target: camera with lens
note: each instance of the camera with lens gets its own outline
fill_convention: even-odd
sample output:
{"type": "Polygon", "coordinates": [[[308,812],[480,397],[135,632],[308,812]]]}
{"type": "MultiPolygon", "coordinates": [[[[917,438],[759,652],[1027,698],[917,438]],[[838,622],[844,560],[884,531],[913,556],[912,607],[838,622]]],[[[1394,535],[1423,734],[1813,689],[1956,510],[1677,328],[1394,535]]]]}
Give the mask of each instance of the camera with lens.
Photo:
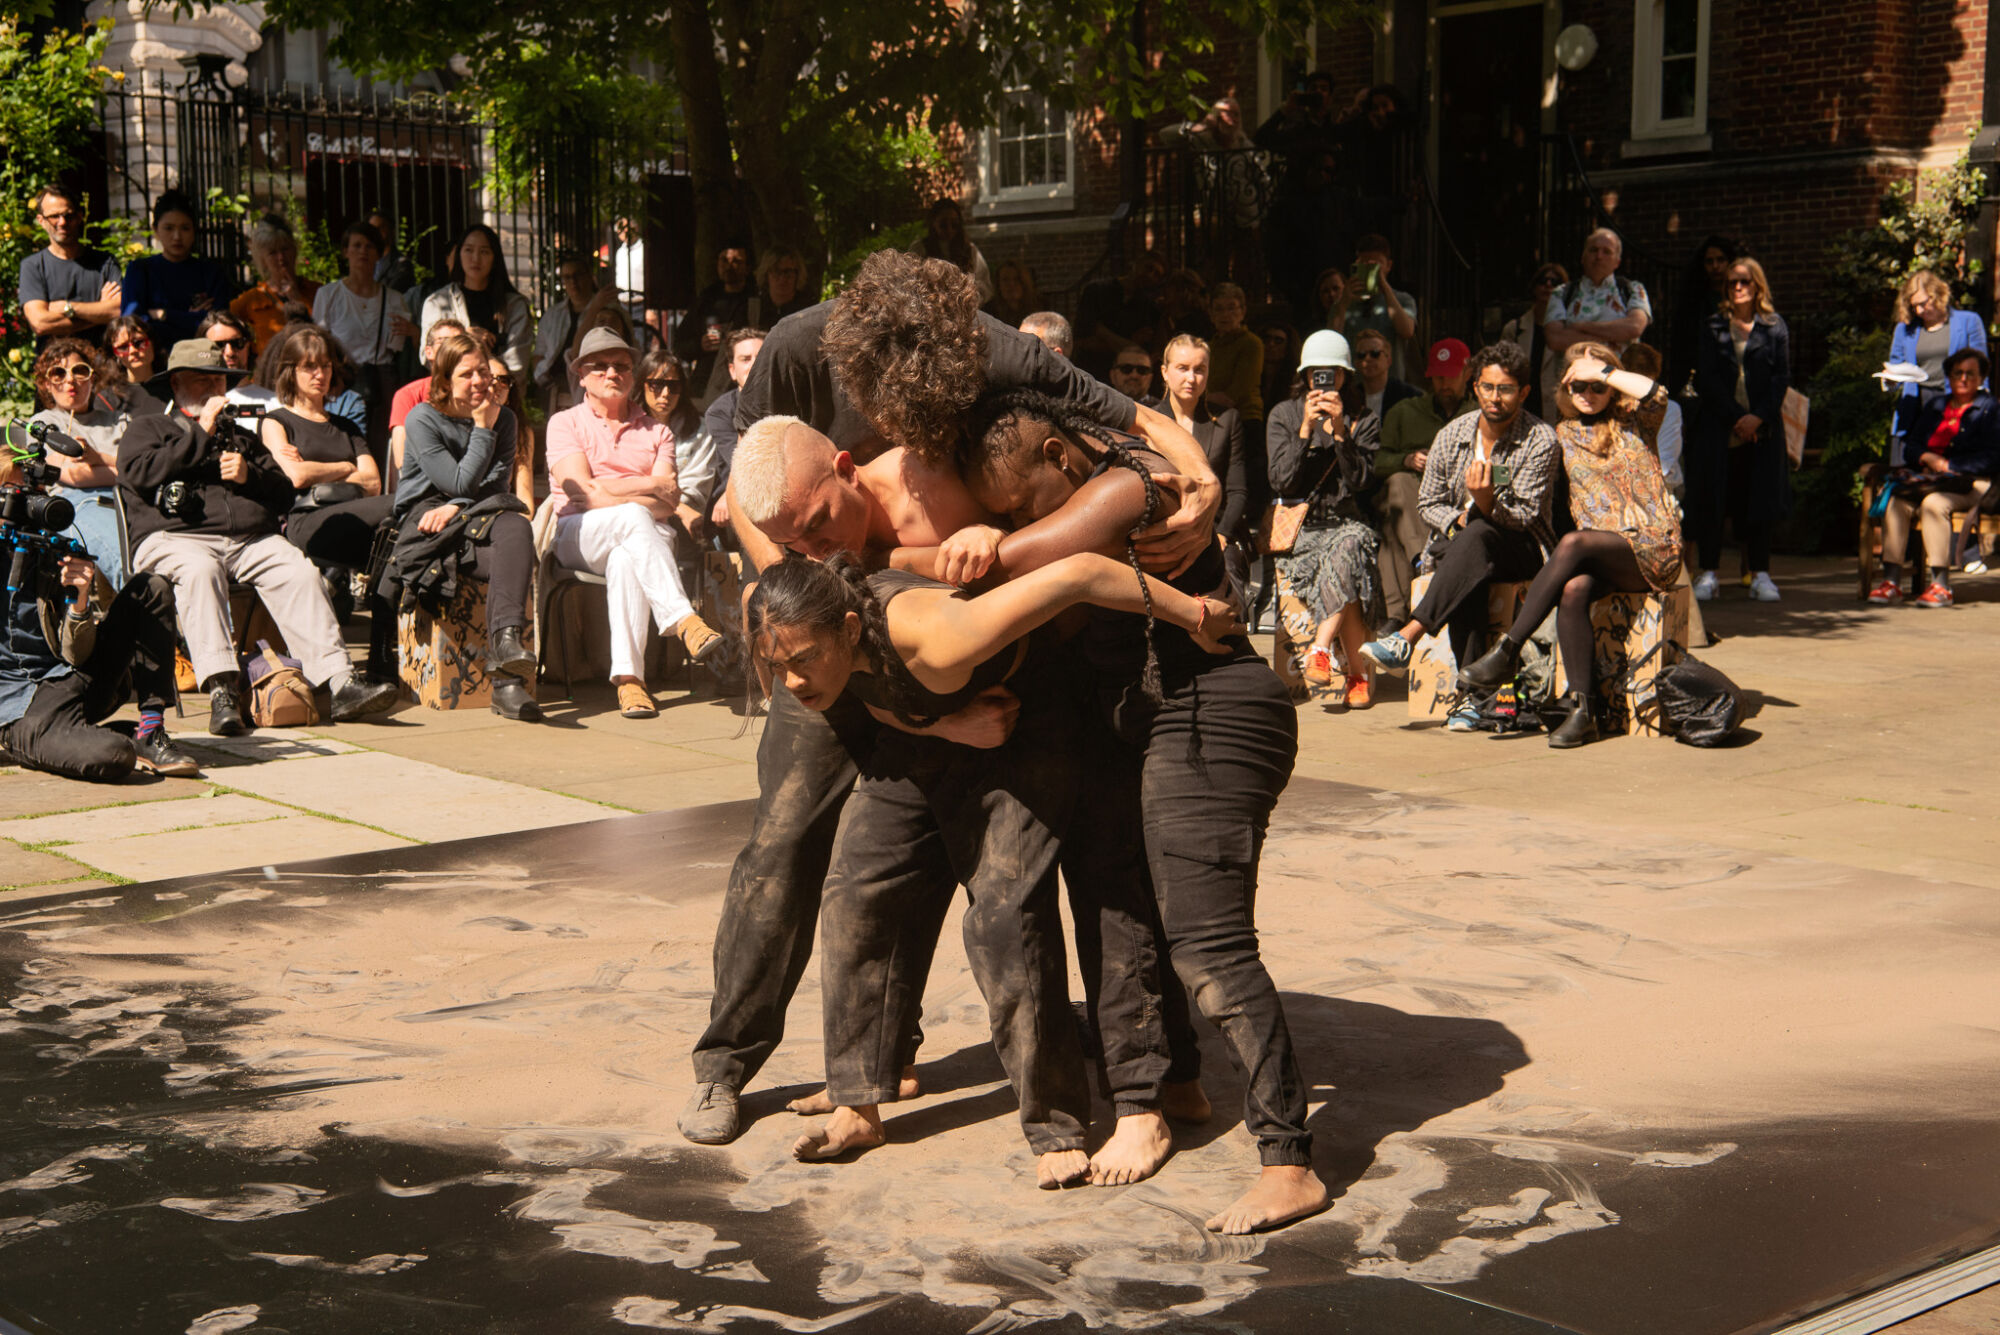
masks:
{"type": "MultiPolygon", "coordinates": [[[[222,410],[210,435],[210,448],[196,467],[204,467],[225,455],[240,455],[261,444],[259,425],[266,411],[264,405],[251,403],[230,403],[222,410]]],[[[192,523],[199,523],[205,513],[197,482],[184,478],[177,478],[161,484],[154,490],[153,503],[161,513],[192,523]]]]}
{"type": "Polygon", "coordinates": [[[48,487],[59,480],[59,467],[40,457],[44,450],[72,458],[83,457],[81,445],[46,422],[28,422],[25,428],[27,444],[17,444],[11,432],[5,432],[13,466],[21,480],[0,487],[0,549],[11,551],[6,588],[10,598],[21,589],[32,575],[46,584],[55,584],[61,560],[71,555],[88,559],[89,553],[77,540],[62,535],[75,521],[74,507],[67,498],[49,493],[48,487]]]}

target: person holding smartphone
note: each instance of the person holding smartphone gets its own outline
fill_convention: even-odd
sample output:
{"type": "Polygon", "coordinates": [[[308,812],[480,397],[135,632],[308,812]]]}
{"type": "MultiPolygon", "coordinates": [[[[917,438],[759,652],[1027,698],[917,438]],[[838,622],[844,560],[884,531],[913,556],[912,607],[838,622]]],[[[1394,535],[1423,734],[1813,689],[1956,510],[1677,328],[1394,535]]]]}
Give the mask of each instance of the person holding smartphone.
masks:
{"type": "Polygon", "coordinates": [[[1346,288],[1348,304],[1343,331],[1351,341],[1367,330],[1379,331],[1388,342],[1391,355],[1389,373],[1395,380],[1407,382],[1404,347],[1416,331],[1417,301],[1411,293],[1396,289],[1389,279],[1394,267],[1387,237],[1369,233],[1358,238],[1355,244],[1356,260],[1346,288]]]}

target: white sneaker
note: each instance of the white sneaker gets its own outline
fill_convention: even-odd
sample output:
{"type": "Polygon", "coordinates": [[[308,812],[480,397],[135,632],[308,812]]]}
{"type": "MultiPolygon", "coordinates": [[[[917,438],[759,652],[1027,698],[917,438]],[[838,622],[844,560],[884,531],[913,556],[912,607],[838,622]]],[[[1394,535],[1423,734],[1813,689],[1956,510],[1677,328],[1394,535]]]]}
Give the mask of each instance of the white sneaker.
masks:
{"type": "Polygon", "coordinates": [[[1705,602],[1714,600],[1717,596],[1719,587],[1718,577],[1714,571],[1703,571],[1693,583],[1693,595],[1696,600],[1705,602]]]}
{"type": "Polygon", "coordinates": [[[1780,593],[1767,572],[1760,571],[1754,573],[1750,587],[1750,596],[1753,600],[1763,602],[1776,602],[1780,600],[1780,593]]]}

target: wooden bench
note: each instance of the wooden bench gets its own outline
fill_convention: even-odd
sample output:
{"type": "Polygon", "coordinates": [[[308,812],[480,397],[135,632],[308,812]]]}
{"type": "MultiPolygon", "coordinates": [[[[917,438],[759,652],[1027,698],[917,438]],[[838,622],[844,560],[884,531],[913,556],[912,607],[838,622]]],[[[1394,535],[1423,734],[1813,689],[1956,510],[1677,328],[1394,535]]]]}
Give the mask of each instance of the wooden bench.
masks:
{"type": "MultiPolygon", "coordinates": [[[[1599,725],[1604,734],[1662,736],[1654,681],[1660,669],[1687,657],[1692,591],[1684,576],[1680,584],[1664,593],[1614,593],[1599,599],[1592,605],[1594,677],[1599,725]],[[1627,674],[1627,664],[1640,663],[1638,671],[1627,674]]],[[[1556,657],[1556,689],[1558,696],[1569,690],[1559,648],[1556,657]]]]}
{"type": "MultiPolygon", "coordinates": [[[[1864,601],[1880,579],[1882,543],[1882,523],[1869,517],[1879,493],[1879,465],[1864,473],[1858,536],[1858,598],[1864,601]]],[[[1955,512],[1952,517],[1954,535],[1958,535],[1954,556],[1962,552],[1966,521],[1969,515],[1978,514],[1978,534],[1984,539],[2000,538],[2000,514],[1982,509],[1978,511],[1955,512]]],[[[1915,548],[1922,542],[1917,516],[1912,516],[1910,545],[1915,548]]],[[[1905,552],[1906,562],[1911,553],[1905,552]]]]}

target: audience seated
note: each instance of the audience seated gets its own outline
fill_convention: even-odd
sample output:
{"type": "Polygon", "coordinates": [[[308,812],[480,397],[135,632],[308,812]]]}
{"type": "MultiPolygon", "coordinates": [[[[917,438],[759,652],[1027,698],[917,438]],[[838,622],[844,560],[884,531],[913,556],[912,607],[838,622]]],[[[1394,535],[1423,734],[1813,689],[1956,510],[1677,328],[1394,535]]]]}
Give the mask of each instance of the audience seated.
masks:
{"type": "Polygon", "coordinates": [[[1945,370],[1950,390],[1923,394],[1910,435],[1916,454],[1905,467],[1889,474],[1881,485],[1888,498],[1883,506],[1882,580],[1868,595],[1868,602],[1885,606],[1903,601],[1902,580],[1913,516],[1919,519],[1929,582],[1915,605],[1932,608],[1952,606],[1954,597],[1950,584],[1953,550],[1953,516],[1977,509],[2000,472],[2000,405],[1984,386],[1990,369],[1986,353],[1969,346],[1948,357],[1945,370]]]}
{"type": "Polygon", "coordinates": [[[1054,311],[1039,311],[1030,314],[1020,322],[1019,327],[1022,332],[1031,334],[1038,338],[1055,353],[1066,358],[1073,357],[1075,344],[1072,328],[1066,318],[1054,311]]]}
{"type": "Polygon", "coordinates": [[[1260,428],[1266,414],[1262,393],[1264,346],[1261,338],[1245,326],[1248,312],[1247,296],[1241,287],[1233,283],[1219,283],[1211,294],[1209,312],[1215,331],[1210,341],[1212,361],[1209,394],[1218,409],[1235,409],[1248,430],[1254,424],[1260,428]]]}
{"type": "Polygon", "coordinates": [[[1146,250],[1123,276],[1100,279],[1084,285],[1078,296],[1075,323],[1078,362],[1089,374],[1104,378],[1115,355],[1129,342],[1151,346],[1162,317],[1156,300],[1169,273],[1166,257],[1156,250],[1146,250]]]}
{"type": "Polygon", "coordinates": [[[1469,350],[1458,338],[1437,340],[1426,359],[1426,378],[1431,390],[1403,398],[1384,413],[1374,464],[1375,487],[1370,497],[1381,540],[1380,568],[1386,617],[1395,628],[1407,623],[1410,613],[1410,592],[1415,563],[1430,537],[1419,511],[1419,488],[1433,440],[1446,423],[1477,408],[1467,390],[1469,350]]]}
{"type": "Polygon", "coordinates": [[[1211,350],[1202,340],[1183,334],[1168,343],[1163,360],[1162,377],[1166,390],[1159,405],[1196,439],[1216,476],[1224,481],[1224,503],[1215,523],[1216,533],[1224,543],[1225,565],[1240,600],[1248,582],[1248,514],[1246,426],[1240,414],[1233,408],[1217,408],[1208,392],[1211,350]]]}
{"type": "Polygon", "coordinates": [[[309,310],[321,285],[297,273],[298,245],[291,229],[282,216],[274,214],[260,219],[250,233],[251,256],[261,276],[260,281],[237,296],[230,304],[229,311],[245,323],[251,334],[258,355],[287,322],[286,306],[302,305],[309,310]]]}
{"type": "MultiPolygon", "coordinates": [[[[51,489],[73,505],[76,519],[68,533],[82,543],[113,589],[123,588],[125,577],[123,534],[115,499],[117,452],[133,414],[121,408],[104,407],[95,392],[99,353],[83,339],[62,335],[45,344],[34,365],[33,380],[39,410],[31,420],[52,426],[82,447],[83,455],[76,459],[44,451],[44,461],[58,466],[59,484],[51,489]]],[[[8,461],[0,480],[14,481],[15,466],[8,461]]]]}
{"type": "Polygon", "coordinates": [[[1417,397],[1421,391],[1389,372],[1393,356],[1390,337],[1376,329],[1365,329],[1348,335],[1357,368],[1355,382],[1348,387],[1349,398],[1358,398],[1368,411],[1381,420],[1388,411],[1404,400],[1417,397]]]}
{"type": "MultiPolygon", "coordinates": [[[[710,441],[716,454],[716,472],[712,487],[704,494],[709,506],[704,512],[719,534],[730,535],[725,491],[738,437],[734,419],[740,391],[767,337],[767,330],[753,327],[731,331],[725,338],[731,387],[711,404],[701,419],[700,433],[710,441]]],[[[658,415],[661,405],[672,403],[679,391],[672,382],[681,375],[677,361],[670,366],[664,358],[657,363],[650,355],[640,369],[649,411],[658,415]]],[[[704,537],[692,524],[689,531],[704,537]]],[[[684,478],[683,490],[690,489],[684,478]]]]}

